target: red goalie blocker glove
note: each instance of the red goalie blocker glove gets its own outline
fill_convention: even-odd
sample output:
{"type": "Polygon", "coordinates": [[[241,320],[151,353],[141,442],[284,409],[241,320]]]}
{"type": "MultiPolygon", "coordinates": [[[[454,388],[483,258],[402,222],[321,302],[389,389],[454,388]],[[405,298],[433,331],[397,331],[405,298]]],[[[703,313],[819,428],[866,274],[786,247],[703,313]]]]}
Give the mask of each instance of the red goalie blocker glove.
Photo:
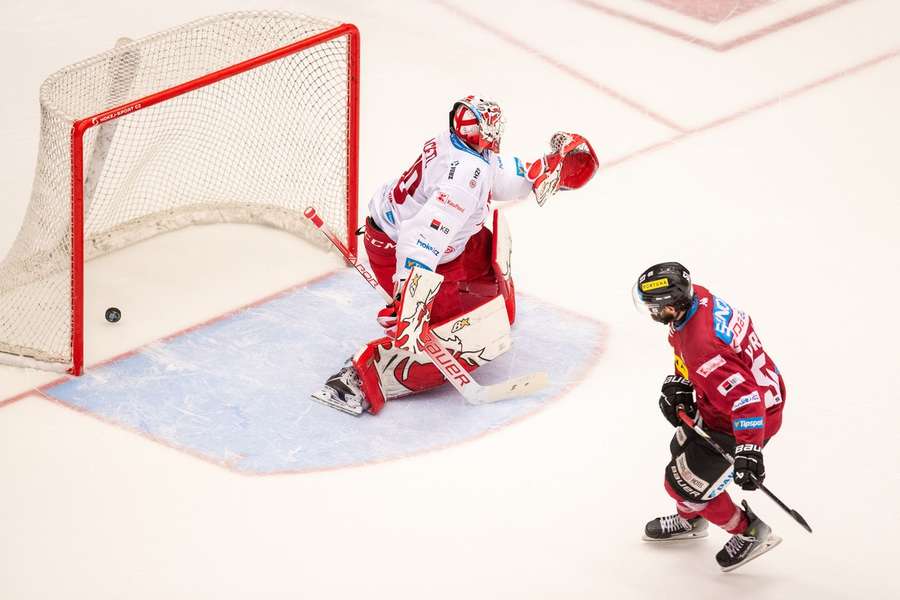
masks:
{"type": "Polygon", "coordinates": [[[396,330],[398,319],[398,313],[399,297],[390,304],[379,310],[376,318],[379,324],[385,331],[385,333],[388,337],[393,338],[396,336],[396,330]]]}
{"type": "Polygon", "coordinates": [[[553,151],[528,166],[527,178],[532,182],[532,187],[538,204],[542,206],[547,199],[559,190],[578,189],[587,183],[593,176],[599,167],[599,161],[592,147],[586,138],[578,134],[559,132],[552,136],[550,144],[553,151]]]}

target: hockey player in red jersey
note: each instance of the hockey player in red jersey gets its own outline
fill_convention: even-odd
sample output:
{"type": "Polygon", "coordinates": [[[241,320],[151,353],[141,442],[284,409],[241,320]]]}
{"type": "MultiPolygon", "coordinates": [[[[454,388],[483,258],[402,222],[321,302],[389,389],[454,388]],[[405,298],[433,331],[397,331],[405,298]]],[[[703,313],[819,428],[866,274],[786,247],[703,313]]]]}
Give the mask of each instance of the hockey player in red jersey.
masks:
{"type": "Polygon", "coordinates": [[[722,569],[729,572],[774,547],[780,540],[763,521],[752,512],[744,500],[742,509],[736,506],[725,489],[732,481],[746,490],[754,490],[765,478],[763,447],[780,430],[785,399],[785,385],[771,357],[765,351],[748,314],[735,308],[703,287],[692,284],[688,270],[676,261],[652,266],[642,274],[633,289],[635,306],[669,328],[668,338],[676,356],[674,374],[665,377],[658,405],[666,419],[677,428],[670,445],[671,458],[665,473],[665,489],[676,502],[677,514],[652,520],[646,525],[644,539],[654,541],[707,537],[707,520],[734,535],[715,557],[722,569]],[[679,419],[677,412],[682,409],[734,458],[734,467],[679,419]]]}
{"type": "Polygon", "coordinates": [[[495,204],[521,199],[533,193],[540,206],[558,190],[575,189],[587,183],[598,167],[597,157],[587,140],[577,134],[557,133],[551,139],[552,152],[528,164],[513,156],[499,154],[505,121],[499,104],[470,95],[452,104],[447,130],[425,142],[415,161],[404,173],[381,186],[371,198],[365,228],[364,247],[378,284],[395,300],[378,313],[377,319],[387,335],[366,344],[312,398],[350,414],[379,413],[387,400],[432,388],[444,382],[443,376],[423,352],[416,353],[422,318],[415,323],[403,321],[402,306],[427,306],[429,329],[443,346],[451,351],[469,372],[507,351],[511,345],[510,328],[515,318],[515,296],[510,264],[511,240],[506,226],[495,204]]]}

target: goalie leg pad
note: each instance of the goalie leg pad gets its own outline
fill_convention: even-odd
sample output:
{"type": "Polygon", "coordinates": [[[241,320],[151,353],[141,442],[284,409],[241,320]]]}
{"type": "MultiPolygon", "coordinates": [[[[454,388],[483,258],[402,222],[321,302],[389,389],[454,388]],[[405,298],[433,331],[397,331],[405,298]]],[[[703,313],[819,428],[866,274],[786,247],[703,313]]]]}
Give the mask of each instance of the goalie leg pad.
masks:
{"type": "Polygon", "coordinates": [[[397,310],[397,331],[394,345],[399,349],[415,354],[421,352],[421,345],[420,336],[429,323],[432,308],[444,278],[443,275],[424,269],[416,267],[411,270],[401,293],[399,306],[397,310]]]}
{"type": "MultiPolygon", "coordinates": [[[[392,399],[427,390],[441,385],[446,380],[424,353],[411,353],[395,347],[389,337],[383,337],[371,342],[361,349],[354,361],[373,414],[381,410],[385,399],[392,399]]],[[[431,331],[441,344],[453,353],[467,371],[471,372],[506,352],[511,346],[510,326],[503,298],[497,296],[475,309],[435,326],[431,331]]]]}
{"type": "Polygon", "coordinates": [[[376,363],[376,357],[379,349],[385,347],[392,347],[392,338],[385,337],[374,341],[361,348],[351,360],[360,381],[360,386],[368,404],[368,412],[375,415],[382,409],[385,403],[385,397],[378,374],[376,363]]]}

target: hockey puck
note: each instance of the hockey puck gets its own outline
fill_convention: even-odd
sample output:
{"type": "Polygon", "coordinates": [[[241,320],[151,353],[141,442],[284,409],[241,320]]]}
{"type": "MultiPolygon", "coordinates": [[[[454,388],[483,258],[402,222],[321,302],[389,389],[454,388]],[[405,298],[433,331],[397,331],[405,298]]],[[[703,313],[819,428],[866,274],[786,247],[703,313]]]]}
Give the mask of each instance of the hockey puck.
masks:
{"type": "Polygon", "coordinates": [[[106,320],[111,323],[117,323],[121,318],[121,312],[118,308],[114,307],[106,308],[105,316],[106,320]]]}

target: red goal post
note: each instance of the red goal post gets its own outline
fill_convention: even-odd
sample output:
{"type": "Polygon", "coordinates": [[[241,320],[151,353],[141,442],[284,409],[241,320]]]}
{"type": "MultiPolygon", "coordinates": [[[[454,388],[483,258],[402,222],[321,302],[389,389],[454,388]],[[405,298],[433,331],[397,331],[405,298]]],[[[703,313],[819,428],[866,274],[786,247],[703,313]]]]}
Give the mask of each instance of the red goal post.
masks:
{"type": "Polygon", "coordinates": [[[346,244],[356,252],[359,104],[359,32],[353,25],[276,12],[243,12],[207,18],[135,41],[125,40],[108,52],[66,68],[48,78],[41,88],[41,141],[32,196],[20,233],[0,267],[0,362],[82,374],[84,363],[84,261],[158,234],[197,223],[236,222],[268,224],[322,242],[301,214],[309,204],[336,219],[346,244]]]}

